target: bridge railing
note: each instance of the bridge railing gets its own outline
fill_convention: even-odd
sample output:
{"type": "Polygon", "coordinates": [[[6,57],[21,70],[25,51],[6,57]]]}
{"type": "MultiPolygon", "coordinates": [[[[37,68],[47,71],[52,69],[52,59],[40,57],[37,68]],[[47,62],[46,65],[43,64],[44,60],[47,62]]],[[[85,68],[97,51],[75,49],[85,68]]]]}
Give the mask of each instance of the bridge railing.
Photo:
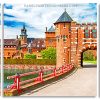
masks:
{"type": "Polygon", "coordinates": [[[51,78],[59,76],[67,72],[68,72],[74,68],[75,67],[71,64],[69,64],[64,66],[63,66],[59,68],[54,68],[42,69],[38,71],[25,73],[21,74],[17,73],[17,74],[12,76],[8,76],[7,79],[10,79],[8,80],[13,79],[14,80],[13,84],[12,84],[8,86],[7,85],[8,90],[10,90],[14,89],[18,91],[18,95],[19,94],[23,91],[21,91],[23,85],[24,86],[26,84],[27,84],[31,83],[29,82],[34,83],[33,85],[43,82],[43,81],[51,79],[51,78]],[[33,75],[34,75],[37,74],[39,75],[37,77],[22,81],[21,82],[21,78],[26,76],[33,75]]]}

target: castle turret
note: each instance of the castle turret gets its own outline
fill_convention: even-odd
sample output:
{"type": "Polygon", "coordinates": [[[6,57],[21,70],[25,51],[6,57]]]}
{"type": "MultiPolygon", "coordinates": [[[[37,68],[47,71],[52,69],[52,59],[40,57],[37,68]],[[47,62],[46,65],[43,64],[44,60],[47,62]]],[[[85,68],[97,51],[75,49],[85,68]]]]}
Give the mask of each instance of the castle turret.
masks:
{"type": "Polygon", "coordinates": [[[55,30],[53,26],[51,26],[48,30],[46,26],[46,33],[45,31],[46,37],[46,48],[51,47],[56,47],[56,43],[55,34],[55,30]]]}
{"type": "Polygon", "coordinates": [[[57,67],[61,67],[62,65],[69,64],[71,60],[70,51],[70,39],[71,25],[72,20],[73,21],[71,17],[70,17],[66,11],[66,9],[64,12],[54,24],[56,28],[55,30],[56,38],[56,48],[57,52],[56,50],[57,56],[57,64],[56,62],[57,66],[57,67]]]}
{"type": "Polygon", "coordinates": [[[28,43],[27,42],[27,31],[25,27],[25,26],[24,24],[22,30],[21,28],[21,33],[20,37],[21,45],[28,43]]]}

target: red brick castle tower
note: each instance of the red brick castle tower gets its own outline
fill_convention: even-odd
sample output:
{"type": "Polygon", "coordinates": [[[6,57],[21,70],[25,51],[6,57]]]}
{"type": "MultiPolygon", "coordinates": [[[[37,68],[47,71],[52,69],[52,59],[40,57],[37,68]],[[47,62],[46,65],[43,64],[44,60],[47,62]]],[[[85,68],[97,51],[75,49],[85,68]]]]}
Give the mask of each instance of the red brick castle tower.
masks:
{"type": "Polygon", "coordinates": [[[70,39],[71,35],[71,22],[73,21],[71,17],[70,17],[66,11],[65,9],[65,11],[54,24],[56,28],[55,30],[56,38],[56,48],[57,52],[56,50],[57,54],[57,67],[61,67],[63,65],[67,64],[71,62],[71,39],[70,41],[71,37],[70,39]]]}
{"type": "Polygon", "coordinates": [[[83,58],[83,52],[87,51],[88,50],[97,50],[97,27],[96,23],[84,23],[80,24],[72,20],[72,19],[65,10],[64,12],[54,24],[55,26],[56,45],[57,61],[56,63],[57,67],[61,67],[62,65],[71,64],[69,63],[73,64],[78,67],[82,66],[82,60],[83,62],[82,56],[83,58]]]}

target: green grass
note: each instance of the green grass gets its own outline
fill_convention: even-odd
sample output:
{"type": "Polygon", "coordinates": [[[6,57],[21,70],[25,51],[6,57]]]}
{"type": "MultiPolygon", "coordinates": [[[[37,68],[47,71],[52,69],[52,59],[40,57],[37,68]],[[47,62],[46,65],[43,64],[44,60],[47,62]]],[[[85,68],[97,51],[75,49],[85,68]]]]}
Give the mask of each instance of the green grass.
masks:
{"type": "Polygon", "coordinates": [[[86,63],[97,64],[97,61],[82,61],[86,63]]]}

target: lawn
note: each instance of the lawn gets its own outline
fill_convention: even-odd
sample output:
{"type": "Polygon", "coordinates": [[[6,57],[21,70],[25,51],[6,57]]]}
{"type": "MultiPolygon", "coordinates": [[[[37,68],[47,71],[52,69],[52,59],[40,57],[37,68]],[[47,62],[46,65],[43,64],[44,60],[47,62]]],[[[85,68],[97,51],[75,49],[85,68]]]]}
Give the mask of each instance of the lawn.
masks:
{"type": "Polygon", "coordinates": [[[95,61],[82,61],[85,63],[96,64],[97,64],[97,63],[96,59],[95,61]]]}

